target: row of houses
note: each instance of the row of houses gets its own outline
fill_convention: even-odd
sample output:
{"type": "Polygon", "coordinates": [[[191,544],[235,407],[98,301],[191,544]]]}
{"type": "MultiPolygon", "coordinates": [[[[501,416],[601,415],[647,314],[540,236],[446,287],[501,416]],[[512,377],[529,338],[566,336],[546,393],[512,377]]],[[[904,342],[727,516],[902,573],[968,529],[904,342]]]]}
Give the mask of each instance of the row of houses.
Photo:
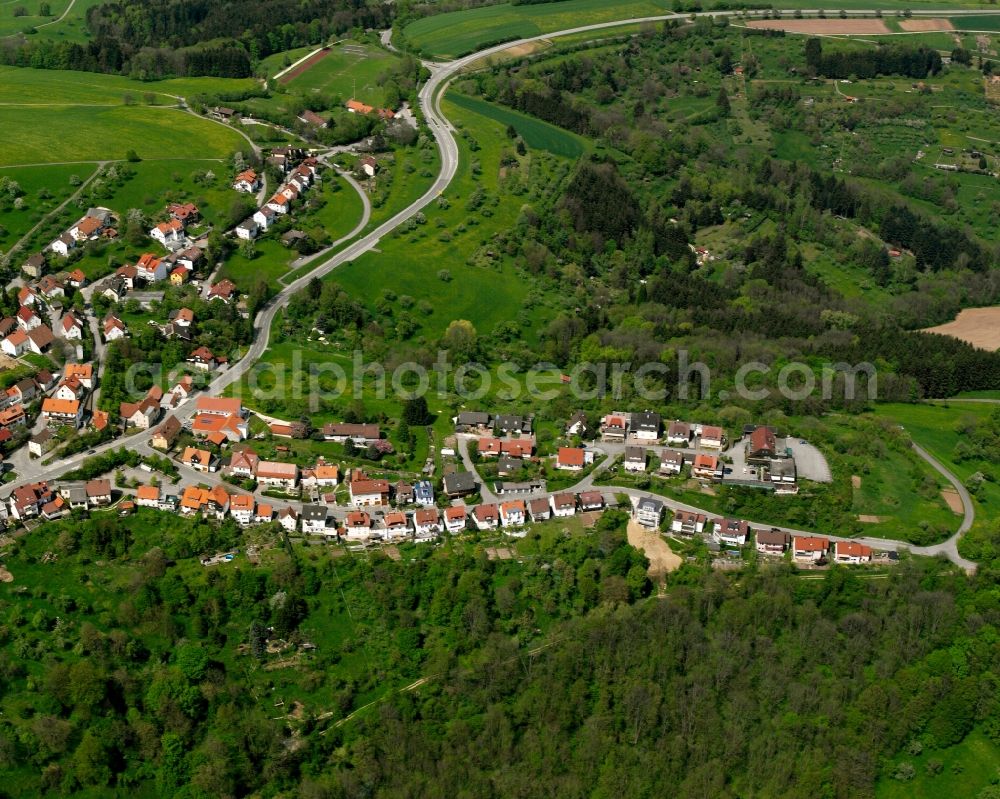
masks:
{"type": "Polygon", "coordinates": [[[99,207],[89,209],[84,216],[79,219],[57,238],[49,244],[49,250],[65,258],[79,244],[104,238],[117,238],[115,215],[108,209],[99,207]]]}
{"type": "Polygon", "coordinates": [[[535,418],[531,415],[503,414],[497,415],[488,412],[476,411],[463,411],[453,418],[456,432],[483,435],[491,433],[495,436],[513,436],[518,437],[531,435],[535,418]]]}
{"type": "Polygon", "coordinates": [[[319,175],[320,164],[316,158],[308,157],[286,172],[286,180],[273,196],[250,217],[239,224],[234,230],[238,239],[251,240],[265,232],[281,217],[290,213],[293,203],[312,185],[319,175]]]}
{"type": "Polygon", "coordinates": [[[710,520],[705,514],[692,511],[676,510],[670,523],[670,532],[687,536],[701,535],[710,529],[711,537],[722,546],[741,548],[753,538],[756,551],[763,555],[781,556],[787,551],[791,551],[793,560],[812,564],[829,558],[838,563],[857,564],[871,562],[874,550],[860,542],[847,540],[831,541],[824,537],[791,535],[776,528],[755,530],[745,520],[725,518],[710,520]]]}

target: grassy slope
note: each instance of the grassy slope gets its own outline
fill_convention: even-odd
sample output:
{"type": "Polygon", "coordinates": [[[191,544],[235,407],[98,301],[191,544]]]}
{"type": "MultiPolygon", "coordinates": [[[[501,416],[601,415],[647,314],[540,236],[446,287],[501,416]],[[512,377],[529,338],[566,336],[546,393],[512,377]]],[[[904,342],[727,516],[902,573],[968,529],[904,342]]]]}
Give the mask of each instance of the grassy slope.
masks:
{"type": "Polygon", "coordinates": [[[75,191],[76,187],[70,185],[69,179],[74,174],[84,180],[94,171],[94,167],[85,165],[77,166],[53,166],[0,169],[0,178],[8,177],[17,182],[24,192],[25,207],[20,210],[11,209],[0,213],[0,225],[7,232],[0,234],[0,251],[5,251],[22,236],[28,232],[42,217],[56,207],[75,191]],[[42,199],[37,195],[42,188],[52,195],[51,199],[42,199]]]}
{"type": "Polygon", "coordinates": [[[232,79],[207,77],[170,79],[161,81],[143,82],[115,75],[59,70],[43,70],[4,66],[0,66],[0,104],[49,104],[53,103],[84,104],[92,103],[117,105],[122,104],[124,95],[129,92],[140,102],[146,93],[156,94],[158,104],[174,104],[176,96],[187,96],[202,93],[240,90],[256,85],[252,79],[232,79]]]}
{"type": "Polygon", "coordinates": [[[135,150],[141,157],[154,159],[187,158],[194,153],[201,157],[224,157],[249,145],[236,132],[218,124],[172,109],[137,106],[122,106],[102,108],[64,106],[57,108],[19,108],[4,110],[5,146],[0,154],[0,165],[10,165],[124,159],[128,150],[135,150]],[[42,139],[37,135],[40,129],[49,133],[42,139]]]}

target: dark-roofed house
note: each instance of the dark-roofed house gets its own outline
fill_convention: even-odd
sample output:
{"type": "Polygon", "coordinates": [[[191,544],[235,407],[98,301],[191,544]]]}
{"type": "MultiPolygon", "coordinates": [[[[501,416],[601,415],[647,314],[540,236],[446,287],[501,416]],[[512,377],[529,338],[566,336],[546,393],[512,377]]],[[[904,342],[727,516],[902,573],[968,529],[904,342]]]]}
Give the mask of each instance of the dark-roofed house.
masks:
{"type": "Polygon", "coordinates": [[[655,442],[659,439],[661,426],[661,419],[660,414],[647,410],[632,414],[631,421],[632,434],[638,439],[644,442],[650,443],[655,442]]]}
{"type": "Polygon", "coordinates": [[[469,472],[455,472],[444,476],[443,481],[443,487],[444,493],[450,497],[457,497],[472,494],[477,490],[477,483],[473,474],[469,472]]]}
{"type": "Polygon", "coordinates": [[[467,411],[463,411],[457,416],[456,423],[456,432],[480,432],[490,427],[492,418],[490,414],[485,412],[467,411]]]}

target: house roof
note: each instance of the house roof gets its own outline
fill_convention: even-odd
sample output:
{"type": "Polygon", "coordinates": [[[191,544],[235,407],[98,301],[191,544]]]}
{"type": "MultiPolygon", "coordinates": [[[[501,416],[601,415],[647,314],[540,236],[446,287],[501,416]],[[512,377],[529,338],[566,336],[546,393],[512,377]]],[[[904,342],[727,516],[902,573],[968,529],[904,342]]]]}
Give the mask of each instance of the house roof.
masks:
{"type": "Polygon", "coordinates": [[[289,463],[269,461],[261,461],[257,464],[256,473],[257,478],[294,479],[298,474],[298,466],[293,463],[289,463]]]}
{"type": "Polygon", "coordinates": [[[830,543],[828,539],[820,537],[805,537],[795,536],[793,540],[793,546],[796,551],[820,551],[825,552],[829,547],[830,543]]]}
{"type": "Polygon", "coordinates": [[[537,498],[529,501],[528,507],[533,515],[546,512],[549,510],[549,504],[547,498],[537,498]]]}
{"type": "Polygon", "coordinates": [[[576,501],[576,497],[573,493],[567,492],[564,492],[553,495],[552,500],[557,507],[575,507],[576,501]]]}
{"type": "Polygon", "coordinates": [[[196,412],[201,413],[230,414],[239,414],[243,411],[241,401],[237,398],[228,398],[205,396],[199,396],[196,401],[196,412]]]}
{"type": "Polygon", "coordinates": [[[20,346],[26,343],[28,339],[27,334],[23,329],[18,328],[18,329],[12,332],[5,340],[10,341],[13,346],[20,346]]]}
{"type": "Polygon", "coordinates": [[[227,299],[235,292],[236,288],[235,284],[228,279],[224,279],[211,286],[209,293],[209,297],[219,296],[218,297],[227,299]]]}
{"type": "Polygon", "coordinates": [[[594,505],[599,504],[603,505],[604,500],[601,491],[586,491],[579,494],[579,499],[582,505],[594,505]]]}
{"type": "Polygon", "coordinates": [[[139,500],[158,500],[160,496],[160,490],[159,486],[145,485],[140,485],[137,489],[136,495],[139,500]]]}
{"type": "Polygon", "coordinates": [[[179,434],[182,428],[181,422],[175,416],[171,415],[166,418],[154,431],[154,435],[158,435],[171,440],[179,434]]]}
{"type": "Polygon", "coordinates": [[[95,479],[85,482],[85,490],[88,497],[110,496],[111,492],[111,485],[109,479],[95,479]]]}
{"type": "Polygon", "coordinates": [[[585,461],[585,451],[581,448],[561,447],[558,452],[558,462],[560,465],[573,466],[583,466],[585,461]]]}
{"type": "Polygon", "coordinates": [[[43,400],[42,405],[42,414],[70,415],[75,415],[78,413],[80,406],[79,400],[66,400],[49,397],[43,400]]]}
{"type": "Polygon", "coordinates": [[[106,411],[100,410],[94,410],[92,416],[92,425],[96,431],[104,430],[108,425],[110,421],[109,415],[106,411]]]}
{"type": "Polygon", "coordinates": [[[232,495],[230,498],[230,512],[245,511],[253,512],[255,505],[254,497],[248,494],[246,495],[232,495]]]}
{"type": "Polygon", "coordinates": [[[377,494],[384,495],[389,493],[389,484],[387,480],[383,479],[376,479],[372,480],[358,480],[350,482],[350,492],[352,496],[373,495],[377,494]]]}
{"type": "Polygon", "coordinates": [[[370,517],[366,512],[357,510],[348,513],[346,517],[346,525],[349,527],[366,527],[370,526],[370,517]]]}
{"type": "Polygon", "coordinates": [[[861,557],[870,557],[872,553],[872,548],[855,541],[838,541],[834,543],[835,549],[836,556],[861,557]]]}
{"type": "Polygon", "coordinates": [[[74,226],[82,236],[90,236],[102,229],[105,225],[100,220],[94,217],[88,216],[82,219],[74,226]]]}
{"type": "Polygon", "coordinates": [[[493,503],[484,503],[473,507],[473,516],[479,521],[486,521],[496,519],[500,513],[497,505],[493,503]]]}
{"type": "Polygon", "coordinates": [[[717,456],[701,453],[695,455],[693,465],[695,468],[718,469],[718,460],[717,456]]]}
{"type": "Polygon", "coordinates": [[[788,541],[788,534],[778,530],[759,530],[756,534],[757,543],[771,545],[787,545],[788,541]]]}
{"type": "Polygon", "coordinates": [[[28,332],[27,337],[40,349],[44,349],[50,346],[54,340],[54,336],[52,330],[46,325],[43,324],[28,332]]]}
{"type": "Polygon", "coordinates": [[[211,461],[211,453],[207,450],[202,450],[188,446],[185,449],[180,460],[184,463],[192,463],[196,462],[202,464],[209,464],[211,461]]]}
{"type": "Polygon", "coordinates": [[[776,450],[776,440],[774,431],[770,427],[764,426],[757,426],[751,434],[750,439],[750,449],[752,452],[765,450],[772,451],[776,450]]]}
{"type": "Polygon", "coordinates": [[[84,380],[91,380],[93,372],[93,365],[89,363],[81,364],[67,363],[64,367],[63,373],[66,378],[74,376],[84,380]]]}
{"type": "Polygon", "coordinates": [[[461,519],[465,519],[467,515],[467,508],[464,506],[450,506],[444,510],[445,518],[450,521],[461,519]]]}
{"type": "Polygon", "coordinates": [[[437,508],[427,508],[416,511],[414,517],[416,524],[428,524],[437,523],[440,517],[437,508]]]}
{"type": "Polygon", "coordinates": [[[723,428],[716,426],[703,426],[701,436],[703,438],[717,439],[721,440],[723,436],[723,428]]]}

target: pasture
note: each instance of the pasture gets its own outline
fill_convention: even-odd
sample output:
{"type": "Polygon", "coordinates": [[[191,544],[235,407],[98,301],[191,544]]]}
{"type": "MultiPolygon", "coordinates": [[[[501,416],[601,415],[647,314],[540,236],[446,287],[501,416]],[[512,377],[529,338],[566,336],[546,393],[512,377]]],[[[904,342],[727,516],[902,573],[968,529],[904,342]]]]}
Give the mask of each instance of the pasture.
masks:
{"type": "Polygon", "coordinates": [[[920,754],[914,756],[905,751],[887,764],[886,775],[876,784],[875,799],[951,799],[959,797],[975,798],[981,790],[993,784],[996,777],[996,764],[1000,758],[1000,747],[980,730],[976,728],[961,743],[942,749],[925,747],[920,754]],[[915,777],[905,782],[891,776],[899,765],[905,762],[915,767],[915,777]],[[940,763],[940,768],[927,768],[932,761],[940,763]]]}
{"type": "Polygon", "coordinates": [[[49,16],[43,16],[39,13],[41,5],[46,0],[0,0],[0,37],[13,35],[30,28],[39,26],[57,19],[66,9],[71,0],[48,0],[50,11],[49,16]],[[14,9],[24,9],[26,13],[20,16],[14,16],[14,9]]]}
{"type": "Polygon", "coordinates": [[[322,93],[326,95],[339,95],[345,102],[352,97],[372,106],[379,107],[385,105],[385,93],[377,78],[397,60],[397,56],[378,47],[346,41],[331,45],[327,55],[314,61],[305,70],[286,81],[281,78],[280,83],[300,93],[322,93]]]}

